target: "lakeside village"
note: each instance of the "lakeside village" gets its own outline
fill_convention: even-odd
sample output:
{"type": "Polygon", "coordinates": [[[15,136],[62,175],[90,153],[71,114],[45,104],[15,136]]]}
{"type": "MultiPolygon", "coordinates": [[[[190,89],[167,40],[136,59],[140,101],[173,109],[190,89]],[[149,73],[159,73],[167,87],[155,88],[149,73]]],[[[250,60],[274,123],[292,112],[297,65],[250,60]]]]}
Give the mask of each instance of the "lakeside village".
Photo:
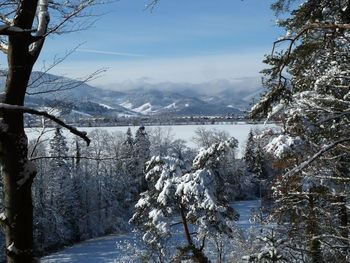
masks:
{"type": "MultiPolygon", "coordinates": [[[[126,126],[145,126],[180,125],[195,125],[234,124],[239,122],[250,123],[260,123],[257,121],[253,121],[247,118],[246,114],[233,114],[211,115],[182,115],[162,114],[157,115],[119,116],[79,117],[74,117],[76,118],[62,116],[61,119],[71,125],[79,127],[103,127],[126,126]]],[[[26,128],[48,126],[46,127],[55,126],[55,124],[48,120],[40,117],[26,116],[25,121],[26,128]]]]}

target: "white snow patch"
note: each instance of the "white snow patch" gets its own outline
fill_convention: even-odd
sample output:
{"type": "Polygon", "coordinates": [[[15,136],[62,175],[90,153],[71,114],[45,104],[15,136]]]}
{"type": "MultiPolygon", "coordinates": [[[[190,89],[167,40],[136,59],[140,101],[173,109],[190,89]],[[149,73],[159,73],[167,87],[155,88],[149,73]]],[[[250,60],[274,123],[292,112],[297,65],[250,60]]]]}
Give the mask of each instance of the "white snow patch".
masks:
{"type": "Polygon", "coordinates": [[[5,221],[6,219],[6,217],[3,211],[1,214],[0,212],[0,219],[1,221],[5,221]]]}
{"type": "Polygon", "coordinates": [[[128,102],[124,102],[120,104],[121,106],[126,108],[132,110],[133,106],[134,107],[132,103],[128,102]]]}
{"type": "Polygon", "coordinates": [[[153,107],[150,103],[146,103],[144,104],[139,107],[132,109],[132,110],[136,112],[143,113],[145,114],[154,112],[153,107]]]}
{"type": "Polygon", "coordinates": [[[71,113],[74,114],[81,115],[89,117],[93,116],[91,115],[80,111],[74,110],[72,110],[71,113]]]}
{"type": "Polygon", "coordinates": [[[115,108],[112,107],[106,104],[99,103],[99,105],[108,109],[114,110],[115,108]]]}
{"type": "Polygon", "coordinates": [[[13,241],[7,248],[8,251],[14,253],[14,254],[18,254],[18,252],[19,252],[17,248],[15,246],[13,241]]]}
{"type": "Polygon", "coordinates": [[[169,109],[176,108],[176,103],[175,102],[171,104],[170,104],[164,108],[169,109]]]}

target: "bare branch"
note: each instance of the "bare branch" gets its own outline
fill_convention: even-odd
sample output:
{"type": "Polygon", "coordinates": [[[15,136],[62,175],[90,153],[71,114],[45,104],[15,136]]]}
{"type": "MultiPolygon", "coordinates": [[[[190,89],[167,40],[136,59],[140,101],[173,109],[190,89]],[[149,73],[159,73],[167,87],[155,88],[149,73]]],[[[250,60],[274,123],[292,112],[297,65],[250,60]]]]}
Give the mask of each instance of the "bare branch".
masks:
{"type": "MultiPolygon", "coordinates": [[[[99,69],[92,73],[81,79],[73,80],[65,80],[60,78],[54,79],[45,80],[38,83],[35,87],[31,87],[32,89],[35,88],[42,86],[44,84],[46,84],[55,85],[51,88],[49,88],[41,91],[33,92],[26,92],[27,95],[33,95],[44,94],[54,92],[58,92],[70,90],[74,89],[86,83],[99,77],[101,73],[105,72],[107,70],[105,69],[99,69]],[[58,80],[59,82],[56,81],[58,80]]],[[[39,77],[34,81],[37,81],[40,77],[39,75],[39,77]]],[[[42,77],[43,77],[44,73],[40,76],[42,77]]],[[[34,83],[33,81],[31,85],[34,83]]]]}
{"type": "MultiPolygon", "coordinates": [[[[66,53],[61,57],[59,57],[55,56],[52,64],[51,64],[47,67],[44,66],[40,71],[40,74],[33,80],[28,84],[27,88],[30,88],[47,73],[53,68],[61,63],[68,57],[78,49],[83,43],[76,46],[76,47],[70,50],[66,51],[66,53]]],[[[36,86],[40,86],[40,83],[39,85],[36,86]]]]}
{"type": "MultiPolygon", "coordinates": [[[[63,13],[63,20],[61,21],[52,28],[48,30],[45,34],[41,35],[34,36],[32,41],[35,42],[44,38],[53,33],[58,33],[58,30],[67,22],[73,18],[79,17],[80,16],[84,16],[80,14],[85,10],[85,9],[94,5],[100,4],[104,4],[104,1],[103,3],[99,3],[98,4],[96,0],[84,0],[79,2],[81,3],[79,5],[65,6],[67,7],[71,9],[72,9],[72,11],[68,13],[65,11],[61,10],[59,11],[63,13]]],[[[60,7],[61,4],[57,5],[60,7]]]]}
{"type": "Polygon", "coordinates": [[[9,18],[5,15],[4,14],[0,14],[0,19],[5,23],[8,25],[12,25],[13,24],[13,20],[9,18]]]}
{"type": "MultiPolygon", "coordinates": [[[[111,156],[99,157],[94,157],[82,156],[77,157],[80,159],[99,161],[108,161],[112,160],[119,161],[124,160],[124,159],[116,157],[111,156]]],[[[45,159],[76,159],[78,158],[75,156],[39,156],[35,157],[29,159],[32,161],[35,161],[45,159]]]]}
{"type": "Polygon", "coordinates": [[[26,113],[41,116],[43,116],[51,120],[67,129],[72,133],[78,136],[84,140],[87,144],[88,145],[90,144],[90,140],[87,136],[87,133],[82,131],[77,130],[76,128],[67,124],[61,120],[50,114],[44,111],[40,111],[26,107],[17,105],[12,105],[4,103],[0,103],[0,110],[6,111],[10,111],[26,113]]]}
{"type": "Polygon", "coordinates": [[[15,35],[17,34],[30,33],[34,31],[31,29],[23,29],[19,27],[16,26],[2,25],[0,27],[0,35],[15,35]]]}
{"type": "Polygon", "coordinates": [[[152,0],[150,3],[145,5],[145,9],[150,9],[151,11],[151,13],[158,4],[160,0],[152,0]]]}

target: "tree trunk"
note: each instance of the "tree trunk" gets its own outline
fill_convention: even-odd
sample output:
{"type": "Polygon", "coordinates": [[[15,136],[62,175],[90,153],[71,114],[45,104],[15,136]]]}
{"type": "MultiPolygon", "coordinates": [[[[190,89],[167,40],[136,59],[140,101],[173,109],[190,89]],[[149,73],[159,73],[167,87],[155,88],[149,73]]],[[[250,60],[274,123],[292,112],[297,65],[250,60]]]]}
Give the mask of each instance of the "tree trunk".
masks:
{"type": "Polygon", "coordinates": [[[193,255],[192,258],[194,262],[203,263],[208,263],[210,262],[206,256],[204,255],[202,250],[197,248],[196,247],[193,242],[191,238],[190,233],[189,231],[186,217],[184,213],[184,209],[181,205],[179,209],[181,217],[186,239],[188,243],[187,249],[191,251],[192,251],[193,255]]]}
{"type": "Polygon", "coordinates": [[[311,193],[308,197],[308,203],[309,215],[307,224],[306,229],[306,233],[309,239],[308,242],[308,255],[310,259],[310,263],[323,263],[322,255],[321,250],[321,245],[319,240],[318,239],[314,239],[314,237],[319,235],[319,232],[318,223],[316,219],[315,210],[315,202],[313,194],[311,194],[315,191],[311,190],[310,189],[311,193]]]}
{"type": "MultiPolygon", "coordinates": [[[[2,217],[2,223],[6,239],[6,251],[8,263],[26,263],[35,262],[34,254],[33,231],[33,211],[31,185],[36,172],[33,164],[29,161],[27,156],[28,148],[27,138],[24,131],[23,114],[19,112],[8,112],[4,110],[0,112],[1,123],[0,130],[0,159],[2,170],[4,197],[4,214],[2,217]]],[[[8,68],[5,92],[2,102],[13,105],[23,105],[26,90],[35,59],[29,52],[30,40],[30,33],[26,34],[16,34],[9,37],[8,62],[8,68]]],[[[17,15],[14,20],[14,25],[29,30],[32,26],[37,4],[37,0],[22,0],[17,10],[17,15]]]]}

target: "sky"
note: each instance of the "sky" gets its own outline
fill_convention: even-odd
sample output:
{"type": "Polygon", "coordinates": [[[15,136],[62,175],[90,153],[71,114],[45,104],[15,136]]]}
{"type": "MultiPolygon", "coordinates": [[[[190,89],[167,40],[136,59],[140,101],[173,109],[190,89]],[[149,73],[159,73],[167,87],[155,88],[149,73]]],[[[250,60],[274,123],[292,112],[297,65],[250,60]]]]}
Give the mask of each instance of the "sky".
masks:
{"type": "Polygon", "coordinates": [[[281,36],[281,30],[276,27],[274,14],[270,9],[271,0],[161,0],[153,11],[144,8],[150,0],[120,0],[113,3],[95,7],[92,11],[103,16],[93,17],[98,20],[87,30],[63,35],[49,36],[35,69],[40,70],[45,65],[50,65],[55,57],[61,57],[70,50],[77,49],[65,61],[52,69],[51,73],[74,77],[84,76],[99,69],[107,69],[100,77],[91,83],[96,86],[118,89],[118,83],[133,83],[142,82],[157,83],[162,82],[203,83],[215,80],[230,80],[245,79],[259,76],[259,72],[264,66],[261,62],[266,54],[270,52],[274,40],[281,36]]]}

